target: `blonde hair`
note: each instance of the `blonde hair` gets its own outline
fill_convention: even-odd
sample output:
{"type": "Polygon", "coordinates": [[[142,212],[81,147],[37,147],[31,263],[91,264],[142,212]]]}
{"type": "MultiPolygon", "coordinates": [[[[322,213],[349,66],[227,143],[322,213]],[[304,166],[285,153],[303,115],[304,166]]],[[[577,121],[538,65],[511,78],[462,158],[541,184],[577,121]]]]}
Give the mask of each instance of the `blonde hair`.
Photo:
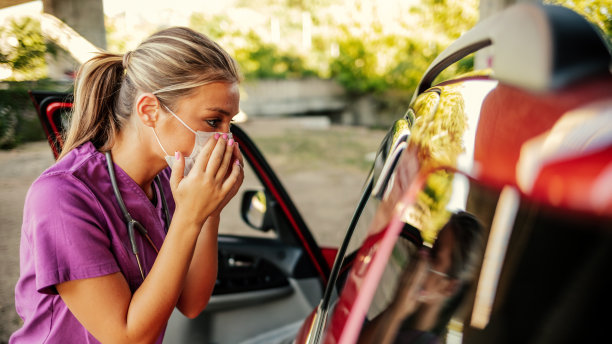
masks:
{"type": "Polygon", "coordinates": [[[179,99],[190,95],[195,88],[214,82],[240,82],[240,77],[236,61],[217,44],[204,35],[186,27],[174,27],[155,33],[144,41],[133,51],[123,54],[101,53],[83,64],[78,71],[74,89],[74,102],[70,127],[65,135],[65,142],[60,155],[60,159],[73,149],[88,141],[92,142],[96,148],[102,151],[108,150],[113,146],[116,135],[127,121],[132,113],[137,92],[150,92],[156,95],[161,103],[172,109],[179,99]]]}

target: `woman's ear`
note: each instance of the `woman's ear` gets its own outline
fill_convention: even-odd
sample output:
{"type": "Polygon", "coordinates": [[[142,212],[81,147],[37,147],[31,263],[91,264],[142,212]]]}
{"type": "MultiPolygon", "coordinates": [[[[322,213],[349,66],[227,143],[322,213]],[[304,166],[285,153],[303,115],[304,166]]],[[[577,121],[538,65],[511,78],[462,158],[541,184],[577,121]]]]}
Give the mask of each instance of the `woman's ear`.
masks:
{"type": "Polygon", "coordinates": [[[150,127],[155,128],[158,118],[158,114],[160,109],[160,105],[159,101],[156,96],[151,93],[142,93],[138,98],[136,102],[136,111],[139,118],[144,125],[150,127]]]}

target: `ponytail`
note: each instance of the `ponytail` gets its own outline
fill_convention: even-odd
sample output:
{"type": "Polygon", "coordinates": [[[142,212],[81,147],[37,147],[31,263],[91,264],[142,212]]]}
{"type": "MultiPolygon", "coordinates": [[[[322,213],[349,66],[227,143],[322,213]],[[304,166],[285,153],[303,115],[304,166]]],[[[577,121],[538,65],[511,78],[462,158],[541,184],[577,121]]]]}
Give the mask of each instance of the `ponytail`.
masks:
{"type": "Polygon", "coordinates": [[[112,148],[116,136],[131,115],[138,92],[151,92],[164,104],[171,108],[182,98],[189,96],[198,87],[215,82],[239,82],[241,78],[235,60],[216,43],[204,35],[186,27],[174,27],[157,32],[139,45],[135,50],[122,55],[102,53],[83,64],[77,74],[75,85],[74,103],[70,128],[66,134],[60,159],[73,149],[90,140],[99,151],[106,151],[112,148]]]}
{"type": "MultiPolygon", "coordinates": [[[[124,75],[123,56],[109,53],[102,53],[83,64],[78,71],[74,89],[74,102],[71,117],[71,124],[65,135],[65,139],[59,159],[63,157],[73,149],[88,141],[92,142],[96,148],[102,151],[108,150],[113,144],[115,136],[120,128],[123,121],[118,116],[114,109],[124,75]]],[[[122,114],[127,117],[129,114],[122,114]]]]}

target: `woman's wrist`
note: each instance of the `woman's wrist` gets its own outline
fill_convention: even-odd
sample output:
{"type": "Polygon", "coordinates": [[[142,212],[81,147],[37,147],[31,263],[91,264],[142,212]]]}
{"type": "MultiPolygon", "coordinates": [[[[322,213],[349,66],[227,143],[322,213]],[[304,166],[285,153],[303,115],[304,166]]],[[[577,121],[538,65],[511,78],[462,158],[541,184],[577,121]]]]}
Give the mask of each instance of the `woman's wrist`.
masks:
{"type": "Polygon", "coordinates": [[[181,227],[194,227],[200,229],[207,220],[210,215],[202,218],[202,215],[194,212],[192,210],[186,209],[177,205],[174,212],[173,217],[173,222],[178,221],[181,227]]]}

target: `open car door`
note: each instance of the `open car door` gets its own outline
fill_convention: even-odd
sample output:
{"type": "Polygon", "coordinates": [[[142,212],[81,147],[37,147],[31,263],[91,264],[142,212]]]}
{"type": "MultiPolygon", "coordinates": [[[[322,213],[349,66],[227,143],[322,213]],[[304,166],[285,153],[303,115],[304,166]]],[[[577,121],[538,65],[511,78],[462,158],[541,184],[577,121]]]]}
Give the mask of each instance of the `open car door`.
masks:
{"type": "MultiPolygon", "coordinates": [[[[235,197],[226,208],[222,216],[218,244],[218,275],[215,288],[208,305],[202,314],[195,319],[188,319],[177,311],[172,315],[166,331],[165,343],[239,343],[248,341],[252,343],[275,343],[294,336],[303,320],[318,303],[329,274],[329,266],[302,218],[281,183],[256,146],[244,131],[234,124],[231,130],[245,159],[245,180],[242,187],[244,197],[235,197]]],[[[55,157],[59,155],[63,143],[61,134],[68,125],[72,106],[72,95],[65,93],[29,91],[55,157]]]]}

